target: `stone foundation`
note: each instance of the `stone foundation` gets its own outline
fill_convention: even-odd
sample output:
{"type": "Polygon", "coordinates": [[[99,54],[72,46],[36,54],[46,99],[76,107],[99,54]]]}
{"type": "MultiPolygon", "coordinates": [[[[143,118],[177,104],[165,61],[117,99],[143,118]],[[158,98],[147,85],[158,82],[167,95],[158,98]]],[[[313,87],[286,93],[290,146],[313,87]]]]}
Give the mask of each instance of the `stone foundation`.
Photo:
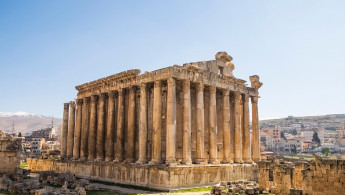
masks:
{"type": "Polygon", "coordinates": [[[58,161],[39,159],[28,159],[28,166],[33,172],[50,170],[60,173],[69,172],[79,177],[87,177],[95,180],[146,187],[163,190],[173,190],[183,188],[189,188],[207,186],[213,185],[223,181],[252,180],[257,180],[257,168],[256,164],[231,164],[209,165],[200,165],[184,166],[168,167],[163,165],[133,164],[117,163],[95,162],[62,161],[58,161]]]}

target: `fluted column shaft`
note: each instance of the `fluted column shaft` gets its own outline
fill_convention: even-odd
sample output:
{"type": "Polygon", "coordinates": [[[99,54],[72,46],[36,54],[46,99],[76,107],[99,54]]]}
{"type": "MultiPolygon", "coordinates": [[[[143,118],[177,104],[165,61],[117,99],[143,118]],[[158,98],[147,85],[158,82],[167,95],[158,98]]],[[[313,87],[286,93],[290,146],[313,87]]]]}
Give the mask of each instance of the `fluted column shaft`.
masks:
{"type": "Polygon", "coordinates": [[[73,157],[73,152],[74,138],[75,120],[75,102],[71,100],[70,105],[69,119],[68,126],[67,144],[67,158],[70,159],[73,157]]]}
{"type": "Polygon", "coordinates": [[[105,156],[106,156],[105,161],[109,162],[114,160],[114,144],[115,120],[115,92],[113,91],[110,92],[108,92],[108,99],[107,120],[106,137],[105,156]]]}
{"type": "Polygon", "coordinates": [[[259,127],[258,108],[258,98],[257,96],[253,96],[252,98],[251,96],[252,106],[252,136],[253,144],[252,142],[253,148],[253,160],[256,162],[260,160],[260,142],[259,127]]]}
{"type": "Polygon", "coordinates": [[[166,145],[166,164],[170,165],[174,165],[176,162],[176,82],[174,78],[169,78],[167,82],[168,83],[167,104],[167,124],[166,145]]]}
{"type": "Polygon", "coordinates": [[[140,103],[139,118],[140,116],[139,125],[139,154],[137,163],[142,164],[147,162],[147,99],[146,84],[144,83],[143,82],[140,86],[140,103]]]}
{"type": "Polygon", "coordinates": [[[183,161],[181,161],[185,164],[190,164],[192,163],[191,158],[191,107],[190,88],[190,81],[188,80],[184,80],[183,83],[183,161]]]}
{"type": "Polygon", "coordinates": [[[235,156],[234,161],[236,163],[242,163],[242,154],[241,147],[242,149],[241,136],[241,95],[239,92],[235,92],[235,114],[235,129],[234,142],[235,140],[234,147],[235,156]]]}
{"type": "Polygon", "coordinates": [[[87,159],[88,151],[88,143],[89,125],[89,111],[90,97],[89,99],[88,97],[83,99],[82,118],[82,127],[81,140],[80,159],[84,161],[87,159]]]}
{"type": "Polygon", "coordinates": [[[150,162],[150,164],[156,164],[161,163],[161,112],[161,104],[162,106],[161,97],[161,81],[157,79],[154,83],[154,96],[153,115],[153,124],[152,145],[153,143],[152,152],[152,158],[150,162]]]}
{"type": "Polygon", "coordinates": [[[244,126],[242,136],[243,134],[242,143],[242,148],[243,154],[242,152],[243,157],[243,161],[246,163],[250,163],[252,162],[251,157],[251,147],[250,134],[249,113],[249,95],[245,94],[244,96],[243,94],[243,124],[244,126]]]}
{"type": "Polygon", "coordinates": [[[136,87],[130,87],[129,90],[129,103],[128,107],[127,134],[127,143],[126,154],[127,154],[126,158],[126,162],[134,162],[135,140],[135,99],[136,87]]]}
{"type": "Polygon", "coordinates": [[[222,91],[223,95],[223,162],[226,163],[231,163],[230,152],[230,102],[229,95],[230,91],[226,89],[225,89],[222,91]]]}
{"type": "Polygon", "coordinates": [[[77,99],[76,101],[77,105],[76,116],[76,120],[74,136],[73,153],[73,159],[76,160],[80,158],[80,145],[81,139],[82,121],[82,103],[83,103],[82,99],[77,99]]]}
{"type": "Polygon", "coordinates": [[[101,94],[100,95],[98,108],[98,112],[97,129],[97,142],[96,146],[97,154],[97,161],[104,161],[104,145],[105,127],[105,123],[104,125],[105,119],[105,102],[106,94],[103,93],[101,94]]]}
{"type": "Polygon", "coordinates": [[[63,121],[62,127],[61,142],[61,159],[62,159],[66,158],[67,152],[67,142],[68,126],[69,108],[69,103],[64,103],[63,121]]]}
{"type": "Polygon", "coordinates": [[[124,119],[124,100],[125,96],[123,88],[118,91],[118,106],[117,123],[116,142],[114,150],[115,154],[115,158],[114,162],[119,162],[123,161],[124,155],[123,156],[124,144],[124,124],[125,120],[124,119]]]}
{"type": "Polygon", "coordinates": [[[216,99],[216,87],[214,86],[210,86],[209,91],[210,89],[210,110],[209,117],[210,126],[209,145],[209,151],[210,163],[214,164],[218,164],[219,163],[217,159],[217,118],[216,99]]]}
{"type": "Polygon", "coordinates": [[[197,116],[196,118],[197,122],[196,127],[197,125],[196,140],[196,163],[205,163],[206,161],[204,151],[204,142],[205,138],[204,131],[205,131],[204,124],[205,123],[204,118],[204,84],[202,83],[198,83],[196,87],[197,91],[196,98],[196,112],[197,116]]]}
{"type": "Polygon", "coordinates": [[[91,96],[90,117],[90,125],[88,141],[88,161],[92,161],[95,160],[96,152],[96,140],[97,124],[97,120],[96,122],[97,116],[97,111],[96,113],[97,107],[97,98],[99,98],[95,95],[91,96]]]}

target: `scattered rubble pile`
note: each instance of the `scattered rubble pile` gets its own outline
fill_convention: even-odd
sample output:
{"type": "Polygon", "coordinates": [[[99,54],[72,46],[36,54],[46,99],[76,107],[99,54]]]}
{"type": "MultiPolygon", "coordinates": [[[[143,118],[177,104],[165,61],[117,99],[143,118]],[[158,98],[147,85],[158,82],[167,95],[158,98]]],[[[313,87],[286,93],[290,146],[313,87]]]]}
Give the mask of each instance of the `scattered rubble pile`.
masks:
{"type": "Polygon", "coordinates": [[[268,192],[260,190],[259,187],[259,185],[254,181],[231,181],[227,182],[220,182],[220,183],[213,186],[211,191],[210,194],[213,195],[223,195],[242,194],[249,194],[247,195],[254,194],[268,194],[268,192]]]}
{"type": "Polygon", "coordinates": [[[32,170],[29,170],[21,169],[17,168],[15,173],[4,174],[0,174],[0,189],[3,190],[7,191],[11,193],[35,193],[35,190],[42,188],[43,186],[36,181],[30,180],[24,180],[28,178],[31,171],[32,170]]]}
{"type": "Polygon", "coordinates": [[[99,190],[97,184],[90,183],[88,179],[77,179],[73,174],[69,173],[55,173],[52,171],[44,171],[40,172],[39,177],[39,183],[37,180],[29,179],[29,175],[32,170],[20,169],[18,168],[16,173],[12,174],[4,174],[0,175],[0,190],[4,190],[11,193],[20,194],[28,194],[49,195],[86,195],[86,191],[95,190],[99,190]],[[57,187],[50,187],[53,186],[62,186],[61,188],[57,187]]]}
{"type": "Polygon", "coordinates": [[[69,173],[56,173],[53,171],[41,171],[39,177],[39,181],[44,184],[48,184],[52,185],[59,186],[67,185],[67,188],[71,188],[72,189],[80,187],[85,188],[85,190],[89,191],[92,190],[98,190],[98,188],[97,184],[90,183],[89,180],[85,179],[76,179],[76,178],[73,174],[69,173]]]}

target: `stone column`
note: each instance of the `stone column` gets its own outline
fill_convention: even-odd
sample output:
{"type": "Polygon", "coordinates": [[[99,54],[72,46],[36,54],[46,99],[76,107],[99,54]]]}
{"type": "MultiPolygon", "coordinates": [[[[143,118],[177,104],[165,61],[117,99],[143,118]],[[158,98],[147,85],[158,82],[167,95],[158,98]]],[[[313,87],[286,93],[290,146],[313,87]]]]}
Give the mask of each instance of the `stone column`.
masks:
{"type": "Polygon", "coordinates": [[[122,162],[123,160],[124,138],[124,134],[123,136],[124,130],[124,101],[125,95],[123,89],[119,89],[118,94],[118,108],[117,121],[116,144],[114,144],[115,148],[114,149],[115,154],[115,158],[114,162],[122,162]]]}
{"type": "Polygon", "coordinates": [[[89,110],[90,98],[88,97],[83,99],[82,118],[82,123],[81,142],[81,146],[80,155],[80,159],[84,161],[87,159],[88,151],[88,143],[89,125],[89,110]]]}
{"type": "Polygon", "coordinates": [[[97,142],[96,146],[97,152],[97,156],[96,161],[104,161],[104,145],[105,127],[105,123],[104,125],[105,119],[105,102],[106,94],[102,93],[100,95],[98,110],[98,117],[97,124],[98,122],[97,129],[97,142]]]}
{"type": "Polygon", "coordinates": [[[232,161],[230,157],[230,100],[229,95],[230,91],[227,89],[223,89],[222,93],[223,93],[223,135],[223,163],[232,163],[232,161]]]}
{"type": "Polygon", "coordinates": [[[127,138],[126,159],[125,161],[130,163],[134,162],[135,144],[135,99],[136,87],[130,87],[129,90],[129,103],[128,107],[127,134],[127,138]]]}
{"type": "Polygon", "coordinates": [[[109,92],[108,93],[108,102],[107,117],[107,121],[106,140],[105,153],[106,157],[104,161],[109,162],[113,161],[114,157],[114,134],[115,128],[114,130],[115,122],[115,92],[113,91],[109,92]]]}
{"type": "Polygon", "coordinates": [[[61,144],[61,159],[65,159],[67,154],[67,143],[68,125],[69,107],[69,103],[64,103],[63,121],[62,127],[61,144]]]}
{"type": "Polygon", "coordinates": [[[150,162],[150,164],[157,164],[161,163],[161,114],[161,104],[162,106],[161,98],[162,94],[161,93],[161,81],[157,79],[154,83],[154,96],[153,115],[153,120],[152,149],[152,158],[150,162]]]}
{"type": "Polygon", "coordinates": [[[96,140],[97,124],[97,120],[96,122],[97,116],[97,111],[96,113],[97,107],[97,100],[98,96],[94,95],[91,96],[90,116],[90,125],[88,141],[88,161],[93,161],[95,160],[96,152],[96,140]]]}
{"type": "Polygon", "coordinates": [[[67,144],[67,158],[70,159],[73,157],[73,153],[74,137],[75,119],[75,102],[71,100],[70,105],[69,119],[68,126],[67,144]]]}
{"type": "Polygon", "coordinates": [[[202,83],[198,83],[196,87],[197,91],[196,98],[197,103],[196,104],[196,112],[197,116],[196,118],[197,122],[196,127],[197,125],[196,140],[196,163],[201,164],[206,164],[207,160],[206,162],[204,151],[204,130],[205,132],[204,123],[204,84],[202,83]]]}
{"type": "Polygon", "coordinates": [[[249,95],[245,94],[243,96],[243,126],[244,126],[242,134],[243,135],[242,140],[242,151],[243,161],[246,163],[252,163],[251,156],[251,151],[250,132],[250,127],[249,120],[250,122],[249,109],[249,95]]]}
{"type": "Polygon", "coordinates": [[[257,96],[253,96],[252,98],[251,96],[252,106],[252,135],[253,155],[253,159],[255,162],[260,161],[260,142],[259,127],[258,108],[258,98],[257,96]]]}
{"type": "Polygon", "coordinates": [[[78,160],[80,157],[80,147],[82,124],[82,108],[83,100],[81,99],[77,99],[76,101],[77,105],[76,118],[75,130],[74,134],[74,138],[73,155],[73,160],[78,160]]]}
{"type": "Polygon", "coordinates": [[[235,129],[234,142],[235,140],[234,147],[235,156],[234,161],[236,163],[243,163],[242,159],[242,155],[241,146],[242,146],[241,139],[241,101],[241,95],[238,91],[234,93],[235,97],[235,119],[235,129]]]}
{"type": "Polygon", "coordinates": [[[182,159],[183,164],[187,164],[188,165],[192,164],[191,157],[191,107],[190,88],[190,81],[188,80],[184,80],[183,83],[183,161],[182,159]]]}
{"type": "Polygon", "coordinates": [[[209,116],[210,124],[209,147],[209,151],[210,163],[213,164],[218,164],[219,162],[217,159],[217,117],[216,98],[216,88],[215,86],[211,86],[209,87],[210,95],[210,111],[209,116]]]}
{"type": "Polygon", "coordinates": [[[143,82],[140,86],[140,103],[139,118],[140,116],[139,125],[139,155],[137,163],[142,164],[146,163],[147,161],[147,99],[146,84],[144,83],[143,82]]]}
{"type": "Polygon", "coordinates": [[[172,78],[168,78],[167,83],[168,83],[167,104],[167,125],[166,144],[166,164],[172,166],[176,165],[176,83],[175,79],[171,77],[172,78]]]}

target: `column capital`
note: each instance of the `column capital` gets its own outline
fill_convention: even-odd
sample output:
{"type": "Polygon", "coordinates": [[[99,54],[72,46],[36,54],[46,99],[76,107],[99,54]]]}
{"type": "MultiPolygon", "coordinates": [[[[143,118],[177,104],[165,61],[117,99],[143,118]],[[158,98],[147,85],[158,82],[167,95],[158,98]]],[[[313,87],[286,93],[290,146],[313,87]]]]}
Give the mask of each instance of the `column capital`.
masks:
{"type": "Polygon", "coordinates": [[[216,86],[211,85],[210,87],[209,85],[209,90],[211,93],[215,93],[216,91],[216,86]]]}
{"type": "Polygon", "coordinates": [[[175,78],[171,77],[170,76],[167,80],[168,85],[174,84],[175,82],[175,78]]]}
{"type": "Polygon", "coordinates": [[[75,107],[75,101],[70,101],[69,105],[70,103],[70,107],[75,107]]]}
{"type": "Polygon", "coordinates": [[[196,86],[197,92],[203,92],[204,90],[204,84],[202,83],[197,83],[196,86]]]}
{"type": "Polygon", "coordinates": [[[230,89],[222,89],[223,96],[229,96],[230,94],[230,89]]]}
{"type": "Polygon", "coordinates": [[[183,80],[183,91],[189,91],[190,89],[190,81],[188,80],[183,80]]]}
{"type": "Polygon", "coordinates": [[[98,97],[97,95],[92,95],[91,98],[91,103],[95,103],[97,101],[98,97]]]}
{"type": "Polygon", "coordinates": [[[69,103],[64,103],[64,109],[68,109],[69,107],[69,103]]]}
{"type": "Polygon", "coordinates": [[[161,87],[162,83],[161,80],[155,80],[154,83],[154,87],[161,87]]]}
{"type": "Polygon", "coordinates": [[[136,86],[132,86],[130,87],[129,88],[129,93],[131,94],[135,94],[136,90],[136,86]]]}
{"type": "Polygon", "coordinates": [[[88,105],[90,103],[90,99],[92,98],[89,97],[85,97],[83,101],[84,103],[84,105],[88,105]]]}
{"type": "Polygon", "coordinates": [[[247,94],[242,94],[243,100],[244,102],[248,102],[249,100],[249,95],[247,94]]]}
{"type": "Polygon", "coordinates": [[[104,100],[106,97],[106,93],[100,93],[99,96],[100,100],[104,100]]]}
{"type": "Polygon", "coordinates": [[[118,94],[118,96],[123,96],[124,95],[124,91],[123,88],[121,88],[117,90],[118,94]]]}
{"type": "Polygon", "coordinates": [[[234,96],[236,100],[240,100],[241,98],[241,93],[236,91],[234,92],[234,96]]]}
{"type": "Polygon", "coordinates": [[[140,87],[141,92],[143,92],[143,90],[146,91],[146,83],[142,83],[141,82],[140,87]]]}
{"type": "Polygon", "coordinates": [[[78,106],[81,106],[83,103],[83,99],[76,99],[76,102],[78,106]]]}
{"type": "Polygon", "coordinates": [[[257,103],[258,101],[258,96],[251,96],[251,99],[252,103],[257,103]]]}
{"type": "Polygon", "coordinates": [[[111,91],[109,92],[108,93],[108,98],[114,99],[115,98],[117,94],[116,91],[111,91]]]}

